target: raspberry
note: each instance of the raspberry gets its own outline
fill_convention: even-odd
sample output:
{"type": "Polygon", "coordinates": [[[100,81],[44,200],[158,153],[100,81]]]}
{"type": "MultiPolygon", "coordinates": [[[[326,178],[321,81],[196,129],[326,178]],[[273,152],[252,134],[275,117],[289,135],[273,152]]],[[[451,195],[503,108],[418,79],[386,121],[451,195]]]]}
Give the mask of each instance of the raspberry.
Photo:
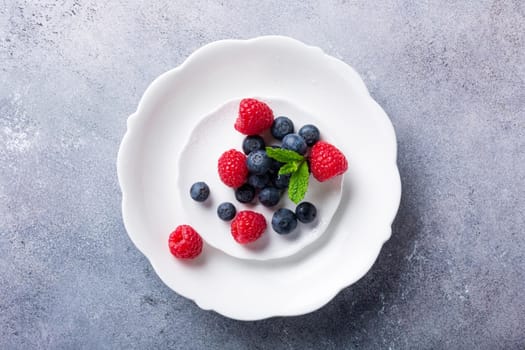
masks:
{"type": "Polygon", "coordinates": [[[253,135],[258,134],[271,127],[273,123],[274,119],[273,113],[269,106],[263,102],[250,98],[241,100],[239,107],[239,113],[234,126],[236,130],[246,135],[253,135]]]}
{"type": "Polygon", "coordinates": [[[220,157],[218,161],[218,168],[219,176],[222,182],[227,186],[235,188],[239,187],[245,183],[247,179],[248,173],[248,169],[246,163],[246,156],[242,153],[232,148],[231,150],[224,152],[220,157]]]}
{"type": "Polygon", "coordinates": [[[180,259],[192,259],[196,257],[201,253],[203,245],[202,239],[198,233],[189,225],[180,225],[170,234],[168,244],[169,242],[169,248],[172,254],[176,257],[180,259]]]}
{"type": "Polygon", "coordinates": [[[342,174],[347,170],[348,166],[347,160],[342,152],[334,146],[324,141],[319,141],[313,145],[310,154],[310,169],[313,175],[318,181],[322,182],[334,177],[342,174]]]}
{"type": "Polygon", "coordinates": [[[254,241],[258,239],[263,233],[266,229],[267,225],[264,217],[262,214],[247,210],[239,212],[233,220],[231,224],[231,233],[233,237],[238,243],[243,244],[249,243],[254,241]]]}

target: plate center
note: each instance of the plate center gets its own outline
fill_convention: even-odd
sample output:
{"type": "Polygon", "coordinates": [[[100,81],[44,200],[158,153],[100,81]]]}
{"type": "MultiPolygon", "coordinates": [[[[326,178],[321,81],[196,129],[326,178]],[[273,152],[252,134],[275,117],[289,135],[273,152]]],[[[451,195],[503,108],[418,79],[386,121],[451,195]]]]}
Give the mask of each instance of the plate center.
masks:
{"type": "MultiPolygon", "coordinates": [[[[279,208],[287,208],[295,212],[296,205],[289,199],[286,190],[276,206],[269,208],[259,203],[256,196],[252,204],[244,204],[237,201],[233,189],[228,187],[221,182],[217,170],[217,162],[222,153],[232,148],[242,152],[242,143],[245,136],[236,131],[233,126],[238,113],[240,98],[226,103],[196,124],[180,154],[177,170],[177,182],[179,197],[184,209],[187,222],[195,228],[207,243],[231,256],[243,259],[260,260],[267,260],[291,256],[316,240],[324,233],[337,209],[341,200],[343,177],[339,176],[321,184],[310,175],[309,187],[304,200],[313,203],[317,209],[317,219],[313,222],[305,225],[299,221],[296,229],[288,235],[279,235],[271,227],[272,214],[279,208]],[[233,238],[230,232],[230,222],[223,222],[217,215],[217,206],[223,202],[232,202],[238,211],[250,210],[263,214],[267,223],[267,230],[257,241],[244,245],[238,244],[233,238]],[[189,192],[191,185],[199,181],[205,181],[210,188],[210,197],[204,202],[196,202],[191,199],[189,192]]],[[[322,121],[288,101],[270,98],[259,98],[270,106],[274,113],[275,117],[285,115],[293,121],[296,133],[304,124],[314,124],[320,129],[321,139],[338,144],[323,132],[322,121]]],[[[267,146],[281,144],[269,135],[263,135],[267,146]]]]}

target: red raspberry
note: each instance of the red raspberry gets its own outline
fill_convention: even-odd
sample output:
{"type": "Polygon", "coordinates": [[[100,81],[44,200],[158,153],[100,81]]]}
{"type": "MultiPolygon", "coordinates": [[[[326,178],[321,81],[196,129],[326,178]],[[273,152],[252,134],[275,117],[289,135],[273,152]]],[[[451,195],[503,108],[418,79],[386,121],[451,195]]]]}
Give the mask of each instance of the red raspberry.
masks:
{"type": "Polygon", "coordinates": [[[201,253],[203,245],[202,239],[198,233],[189,225],[180,225],[170,234],[168,244],[169,242],[169,248],[172,254],[176,257],[180,259],[192,259],[196,257],[201,253]]]}
{"type": "Polygon", "coordinates": [[[239,212],[233,220],[231,224],[231,233],[233,237],[238,243],[243,244],[249,243],[254,241],[258,239],[263,233],[266,229],[267,226],[266,221],[263,215],[252,211],[247,210],[239,212]]]}
{"type": "Polygon", "coordinates": [[[342,152],[334,146],[324,141],[319,141],[313,145],[310,154],[310,169],[314,177],[321,182],[325,181],[331,178],[342,174],[347,170],[348,166],[347,160],[342,152]]]}
{"type": "Polygon", "coordinates": [[[239,107],[239,114],[234,126],[236,130],[246,135],[253,135],[258,134],[271,127],[274,119],[273,113],[269,106],[265,103],[251,98],[241,100],[239,107]]]}
{"type": "Polygon", "coordinates": [[[245,183],[247,179],[248,175],[248,169],[246,163],[246,156],[242,152],[232,149],[231,150],[224,152],[220,157],[218,161],[218,170],[219,176],[222,182],[227,186],[235,188],[239,187],[245,183]]]}

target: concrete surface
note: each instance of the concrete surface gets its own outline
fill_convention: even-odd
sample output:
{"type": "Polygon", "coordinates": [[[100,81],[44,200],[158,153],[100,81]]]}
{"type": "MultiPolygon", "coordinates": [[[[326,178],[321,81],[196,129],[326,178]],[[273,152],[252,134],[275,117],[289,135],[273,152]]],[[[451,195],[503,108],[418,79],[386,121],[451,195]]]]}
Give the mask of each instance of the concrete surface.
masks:
{"type": "Polygon", "coordinates": [[[156,348],[207,349],[524,349],[525,341],[525,1],[343,1],[209,1],[0,0],[0,349],[152,349],[156,348]],[[249,38],[263,34],[286,34],[322,48],[357,68],[374,96],[392,118],[399,139],[399,164],[405,190],[391,241],[386,244],[375,266],[360,282],[340,293],[329,305],[307,316],[242,323],[203,310],[166,288],[128,238],[122,225],[115,162],[127,115],[133,112],[144,89],[157,75],[173,67],[201,45],[221,38],[249,38]]]}

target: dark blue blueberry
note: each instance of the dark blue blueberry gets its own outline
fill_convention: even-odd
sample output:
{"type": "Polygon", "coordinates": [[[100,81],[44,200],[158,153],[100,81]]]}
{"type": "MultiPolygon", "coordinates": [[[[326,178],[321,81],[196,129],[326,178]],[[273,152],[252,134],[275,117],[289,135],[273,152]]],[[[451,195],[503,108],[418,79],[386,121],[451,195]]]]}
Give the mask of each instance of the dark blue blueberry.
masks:
{"type": "Polygon", "coordinates": [[[271,127],[271,133],[273,137],[279,140],[282,140],[284,136],[285,136],[294,132],[294,126],[292,121],[288,118],[284,116],[280,116],[276,118],[275,119],[271,127]]]}
{"type": "Polygon", "coordinates": [[[320,138],[320,134],[319,130],[316,126],[309,124],[302,126],[298,133],[305,141],[308,147],[309,146],[313,146],[320,138]]]}
{"type": "Polygon", "coordinates": [[[238,201],[242,203],[248,203],[252,202],[255,196],[255,188],[249,184],[245,184],[235,190],[235,196],[238,201]]]}
{"type": "Polygon", "coordinates": [[[297,219],[295,213],[288,209],[284,208],[279,208],[273,215],[271,223],[274,231],[280,234],[287,234],[291,232],[296,228],[297,224],[297,219]]]}
{"type": "Polygon", "coordinates": [[[250,173],[260,175],[265,174],[270,168],[272,164],[272,159],[268,157],[265,151],[261,150],[256,151],[252,152],[248,155],[246,163],[250,173]]]}
{"type": "Polygon", "coordinates": [[[248,136],[243,140],[242,149],[243,147],[243,152],[248,155],[250,153],[254,151],[260,150],[264,150],[265,146],[265,143],[262,137],[258,135],[250,135],[252,136],[248,136]]]}
{"type": "Polygon", "coordinates": [[[291,175],[289,174],[283,174],[281,175],[277,175],[274,179],[274,186],[279,189],[285,189],[288,187],[291,175]]]}
{"type": "Polygon", "coordinates": [[[294,151],[302,155],[306,153],[307,149],[307,145],[305,141],[302,137],[297,134],[287,134],[283,139],[281,148],[294,151]]]}
{"type": "Polygon", "coordinates": [[[210,193],[210,192],[209,188],[207,184],[203,182],[196,182],[191,186],[190,191],[191,198],[195,200],[196,201],[201,202],[205,201],[208,197],[210,193]]]}
{"type": "Polygon", "coordinates": [[[221,220],[228,221],[232,220],[235,217],[236,213],[236,209],[234,205],[232,203],[228,202],[224,202],[219,205],[217,209],[217,214],[221,220]]]}
{"type": "Polygon", "coordinates": [[[257,175],[255,174],[251,174],[248,178],[248,184],[252,185],[254,188],[259,189],[266,187],[270,181],[270,178],[268,174],[257,175]]]}
{"type": "Polygon", "coordinates": [[[277,174],[279,170],[284,164],[274,159],[272,159],[272,162],[269,171],[269,173],[273,174],[277,174]]]}
{"type": "Polygon", "coordinates": [[[301,202],[296,208],[295,213],[298,220],[303,223],[309,223],[313,221],[316,217],[317,213],[317,209],[316,208],[312,203],[306,202],[301,202]]]}
{"type": "Polygon", "coordinates": [[[259,193],[258,198],[261,204],[262,204],[267,207],[271,207],[275,205],[280,201],[281,193],[277,188],[271,187],[267,187],[262,189],[259,193]]]}

